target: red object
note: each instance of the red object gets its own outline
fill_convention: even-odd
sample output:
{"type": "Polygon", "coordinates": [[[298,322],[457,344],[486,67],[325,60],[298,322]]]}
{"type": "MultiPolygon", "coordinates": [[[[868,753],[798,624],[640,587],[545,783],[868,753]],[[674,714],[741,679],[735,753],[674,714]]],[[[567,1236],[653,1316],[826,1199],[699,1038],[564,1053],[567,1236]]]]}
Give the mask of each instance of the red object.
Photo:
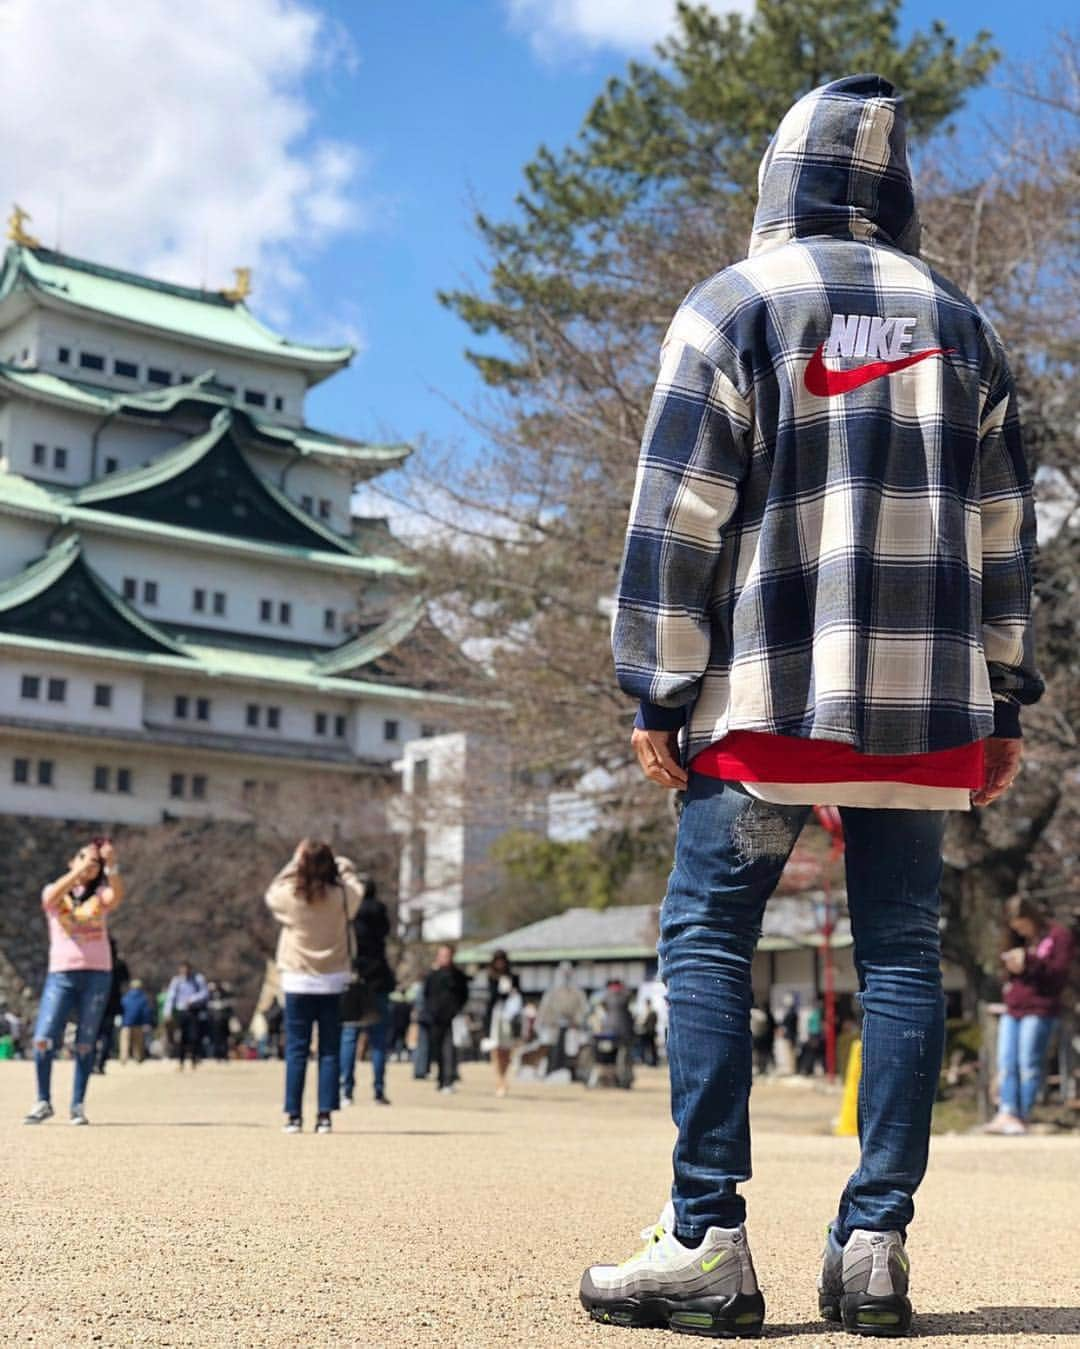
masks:
{"type": "Polygon", "coordinates": [[[838,742],[734,730],[695,756],[690,765],[694,772],[730,781],[775,783],[894,782],[933,787],[977,789],[983,785],[983,741],[945,750],[913,755],[868,755],[838,742]]]}
{"type": "Polygon", "coordinates": [[[850,370],[831,370],[825,366],[823,356],[823,343],[810,359],[804,373],[804,383],[808,392],[817,397],[832,397],[850,392],[876,379],[898,372],[932,356],[950,354],[953,349],[929,349],[894,360],[876,360],[850,370]]]}

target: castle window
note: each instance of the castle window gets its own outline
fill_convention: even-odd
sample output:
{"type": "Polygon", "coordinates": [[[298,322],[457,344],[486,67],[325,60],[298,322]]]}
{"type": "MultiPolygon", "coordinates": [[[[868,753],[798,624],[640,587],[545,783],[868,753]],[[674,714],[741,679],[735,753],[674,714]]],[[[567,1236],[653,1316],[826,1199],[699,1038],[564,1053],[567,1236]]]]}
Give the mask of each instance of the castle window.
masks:
{"type": "Polygon", "coordinates": [[[384,723],[384,741],[389,742],[396,742],[399,738],[400,727],[398,720],[386,720],[384,723]]]}
{"type": "Polygon", "coordinates": [[[93,771],[93,790],[96,792],[108,792],[110,783],[110,772],[107,766],[96,766],[93,771]]]}
{"type": "Polygon", "coordinates": [[[320,499],[319,504],[319,517],[323,520],[329,520],[332,512],[332,502],[328,499],[320,499]]]}
{"type": "Polygon", "coordinates": [[[35,466],[44,466],[46,462],[47,449],[44,444],[33,444],[32,459],[35,466]]]}
{"type": "Polygon", "coordinates": [[[308,495],[304,495],[301,499],[301,504],[302,508],[309,513],[313,513],[314,507],[314,500],[312,496],[308,495]]]}
{"type": "Polygon", "coordinates": [[[260,621],[265,622],[272,622],[273,618],[273,606],[272,601],[265,599],[260,601],[260,621]]]}
{"type": "Polygon", "coordinates": [[[171,798],[178,799],[183,798],[185,790],[185,780],[184,775],[175,773],[170,776],[169,787],[169,792],[171,798]]]}
{"type": "Polygon", "coordinates": [[[39,760],[37,764],[37,782],[39,786],[52,787],[54,780],[54,761],[50,760],[39,760]]]}
{"type": "Polygon", "coordinates": [[[171,372],[162,368],[148,367],[146,374],[147,382],[153,384],[167,386],[171,384],[172,380],[171,372]]]}
{"type": "Polygon", "coordinates": [[[41,679],[37,676],[29,675],[23,675],[21,681],[21,691],[20,695],[23,699],[30,700],[38,700],[40,696],[41,679]]]}
{"type": "Polygon", "coordinates": [[[102,355],[88,352],[81,352],[79,359],[79,364],[81,368],[95,371],[103,371],[105,368],[105,360],[102,355]]]}
{"type": "Polygon", "coordinates": [[[201,697],[196,700],[196,720],[203,722],[209,722],[210,717],[211,704],[209,698],[201,697]]]}
{"type": "Polygon", "coordinates": [[[56,702],[61,703],[66,701],[67,687],[67,680],[63,678],[51,678],[48,680],[47,697],[49,702],[56,702]]]}
{"type": "Polygon", "coordinates": [[[30,760],[25,758],[15,758],[13,761],[13,782],[18,785],[26,785],[30,783],[30,760]]]}
{"type": "Polygon", "coordinates": [[[268,729],[276,731],[280,729],[281,713],[281,708],[272,706],[266,709],[268,729]]]}
{"type": "Polygon", "coordinates": [[[128,601],[133,601],[137,599],[138,585],[136,578],[127,577],[123,579],[122,590],[123,598],[128,601]]]}
{"type": "Polygon", "coordinates": [[[226,596],[224,592],[215,592],[213,598],[213,611],[216,616],[223,616],[226,614],[226,596]]]}
{"type": "Polygon", "coordinates": [[[246,708],[246,725],[250,728],[257,728],[260,723],[260,709],[258,705],[254,704],[248,704],[246,708]]]}
{"type": "Polygon", "coordinates": [[[71,352],[69,347],[62,346],[57,349],[57,359],[59,363],[66,364],[70,363],[71,352]]]}
{"type": "Polygon", "coordinates": [[[131,794],[132,790],[132,774],[130,769],[126,768],[120,768],[117,770],[116,785],[116,792],[123,794],[131,794]]]}
{"type": "Polygon", "coordinates": [[[283,398],[279,395],[275,395],[273,401],[274,409],[279,412],[283,410],[284,404],[283,398]]]}
{"type": "Polygon", "coordinates": [[[158,584],[153,581],[144,581],[143,586],[143,600],[146,605],[157,605],[158,601],[158,584]]]}
{"type": "Polygon", "coordinates": [[[287,602],[280,602],[278,611],[280,624],[287,626],[291,624],[291,604],[287,602]]]}
{"type": "Polygon", "coordinates": [[[327,608],[324,612],[324,630],[328,632],[333,632],[336,630],[337,622],[336,610],[327,608]]]}
{"type": "Polygon", "coordinates": [[[335,716],[334,721],[334,733],[337,738],[344,738],[346,734],[347,721],[345,716],[340,714],[335,716]]]}
{"type": "Polygon", "coordinates": [[[204,612],[206,605],[206,590],[201,588],[196,588],[193,592],[193,610],[197,612],[204,612]]]}
{"type": "Polygon", "coordinates": [[[174,698],[174,716],[178,719],[187,719],[189,710],[189,698],[185,695],[176,695],[174,698]]]}
{"type": "Polygon", "coordinates": [[[112,474],[118,470],[119,466],[119,462],[117,458],[109,456],[105,458],[104,471],[106,475],[112,474]]]}
{"type": "Polygon", "coordinates": [[[106,684],[96,684],[94,690],[94,706],[98,708],[111,709],[113,702],[113,686],[106,684]]]}
{"type": "Polygon", "coordinates": [[[314,727],[316,735],[323,736],[327,734],[328,720],[327,714],[322,712],[316,712],[314,718],[314,727]]]}
{"type": "Polygon", "coordinates": [[[113,368],[115,376],[134,379],[138,378],[139,370],[138,365],[132,362],[124,360],[116,359],[113,364],[113,368]]]}
{"type": "Polygon", "coordinates": [[[191,793],[193,799],[201,801],[206,799],[207,791],[207,778],[203,775],[193,775],[191,782],[191,793]]]}
{"type": "Polygon", "coordinates": [[[53,462],[56,469],[61,471],[66,470],[68,462],[68,452],[66,448],[59,447],[55,447],[53,454],[53,462]]]}
{"type": "Polygon", "coordinates": [[[265,393],[258,391],[249,389],[244,392],[243,399],[244,403],[251,406],[261,407],[265,407],[267,399],[265,393]]]}

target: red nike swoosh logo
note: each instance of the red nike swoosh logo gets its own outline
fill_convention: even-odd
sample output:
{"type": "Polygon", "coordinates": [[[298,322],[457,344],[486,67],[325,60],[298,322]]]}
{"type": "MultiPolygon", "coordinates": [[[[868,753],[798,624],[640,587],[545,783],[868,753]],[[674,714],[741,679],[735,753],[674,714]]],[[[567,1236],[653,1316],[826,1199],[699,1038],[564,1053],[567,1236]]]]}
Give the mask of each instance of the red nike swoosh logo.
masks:
{"type": "Polygon", "coordinates": [[[918,352],[896,360],[873,361],[851,370],[832,370],[825,366],[823,356],[824,342],[812,356],[805,370],[804,383],[808,392],[815,396],[825,398],[845,394],[874,380],[907,368],[932,356],[950,354],[954,349],[935,348],[918,352]]]}

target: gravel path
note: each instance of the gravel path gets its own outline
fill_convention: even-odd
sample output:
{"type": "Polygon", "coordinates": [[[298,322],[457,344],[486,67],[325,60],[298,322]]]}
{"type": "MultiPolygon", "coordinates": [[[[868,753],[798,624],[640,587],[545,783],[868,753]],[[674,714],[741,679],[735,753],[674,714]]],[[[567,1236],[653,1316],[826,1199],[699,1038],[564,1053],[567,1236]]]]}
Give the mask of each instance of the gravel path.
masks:
{"type": "MultiPolygon", "coordinates": [[[[395,1065],[390,1078],[391,1109],[362,1102],[339,1116],[334,1137],[283,1136],[277,1111],[282,1074],[276,1065],[204,1065],[194,1077],[158,1064],[111,1069],[91,1084],[89,1130],[73,1130],[59,1117],[33,1130],[17,1123],[32,1094],[29,1064],[0,1064],[3,1140],[0,1146],[0,1344],[7,1346],[190,1346],[209,1347],[437,1346],[441,1349],[652,1349],[686,1343],[669,1334],[593,1326],[575,1297],[581,1267],[593,1260],[626,1258],[664,1201],[672,1136],[662,1074],[648,1071],[631,1094],[522,1086],[504,1102],[493,1098],[487,1065],[466,1065],[464,1089],[448,1099],[395,1065]]],[[[938,1138],[911,1241],[917,1331],[943,1346],[1080,1345],[1080,1138],[938,1138]]],[[[779,1084],[756,1093],[757,1132],[750,1233],[769,1308],[767,1337],[804,1348],[855,1343],[816,1320],[814,1284],[822,1231],[856,1151],[822,1132],[836,1099],[779,1084]]],[[[56,1100],[64,1101],[71,1068],[59,1067],[56,1100]]]]}

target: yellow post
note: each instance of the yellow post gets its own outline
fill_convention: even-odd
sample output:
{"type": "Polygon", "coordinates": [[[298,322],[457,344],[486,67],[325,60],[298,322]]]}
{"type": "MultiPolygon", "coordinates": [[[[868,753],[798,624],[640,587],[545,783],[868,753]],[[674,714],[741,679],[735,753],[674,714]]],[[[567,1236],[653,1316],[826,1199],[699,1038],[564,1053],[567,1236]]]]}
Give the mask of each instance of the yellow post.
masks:
{"type": "Polygon", "coordinates": [[[861,1074],[861,1039],[854,1039],[850,1047],[845,1074],[844,1089],[840,1113],[833,1130],[834,1135],[844,1137],[858,1136],[858,1097],[861,1074]]]}

